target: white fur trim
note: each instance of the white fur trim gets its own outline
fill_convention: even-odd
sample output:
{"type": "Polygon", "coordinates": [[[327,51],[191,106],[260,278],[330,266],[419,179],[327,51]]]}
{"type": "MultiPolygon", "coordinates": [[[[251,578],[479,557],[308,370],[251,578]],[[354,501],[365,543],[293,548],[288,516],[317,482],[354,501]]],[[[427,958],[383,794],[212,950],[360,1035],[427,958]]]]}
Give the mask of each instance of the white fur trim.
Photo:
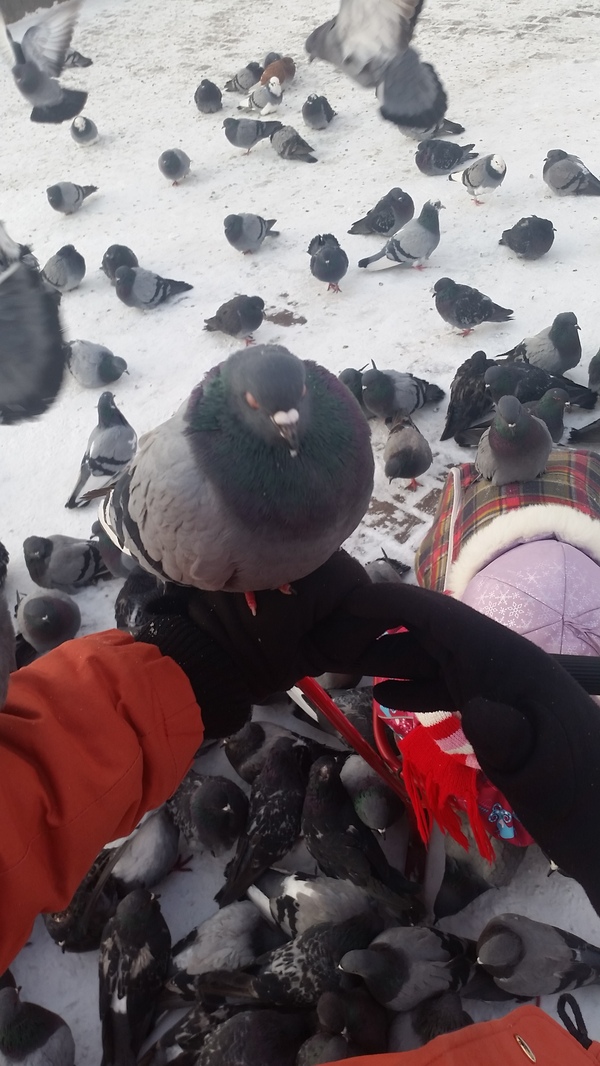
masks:
{"type": "Polygon", "coordinates": [[[534,504],[517,508],[495,517],[485,526],[471,535],[459,549],[459,554],[450,567],[445,585],[449,592],[456,598],[460,598],[472,578],[485,566],[508,549],[532,539],[552,538],[570,544],[579,549],[600,564],[600,521],[566,504],[534,504]]]}

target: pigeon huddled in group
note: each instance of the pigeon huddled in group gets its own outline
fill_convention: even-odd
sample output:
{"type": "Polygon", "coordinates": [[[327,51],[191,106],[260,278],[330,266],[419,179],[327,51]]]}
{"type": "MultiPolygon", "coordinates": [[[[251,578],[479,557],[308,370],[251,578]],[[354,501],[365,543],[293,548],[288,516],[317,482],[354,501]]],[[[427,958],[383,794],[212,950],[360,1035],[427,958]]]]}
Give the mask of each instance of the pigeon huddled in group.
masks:
{"type": "Polygon", "coordinates": [[[139,266],[138,259],[134,252],[126,246],[115,244],[109,247],[104,254],[102,261],[101,268],[112,284],[115,284],[116,272],[120,267],[129,267],[131,268],[139,266]]]}
{"type": "Polygon", "coordinates": [[[81,615],[78,605],[65,593],[57,589],[45,591],[36,591],[19,599],[16,619],[18,630],[38,654],[42,654],[73,638],[79,630],[81,622],[81,615]]]}
{"type": "MultiPolygon", "coordinates": [[[[482,204],[481,196],[489,194],[497,189],[503,183],[506,173],[506,165],[503,159],[497,155],[488,155],[478,159],[464,170],[461,179],[463,185],[472,198],[474,203],[478,205],[482,204]]],[[[454,180],[451,174],[449,180],[454,180]]]]}
{"type": "Polygon", "coordinates": [[[154,309],[174,296],[191,290],[193,286],[186,282],[166,278],[142,268],[122,265],[116,271],[114,276],[116,296],[127,306],[143,310],[154,309]]]}
{"type": "Polygon", "coordinates": [[[258,251],[266,237],[279,237],[279,231],[273,229],[277,219],[265,219],[258,215],[249,213],[228,214],[224,220],[225,237],[231,246],[244,254],[250,254],[258,251]]]}
{"type": "Polygon", "coordinates": [[[451,325],[459,329],[463,336],[470,334],[476,326],[484,322],[502,322],[510,320],[513,314],[512,309],[505,308],[493,302],[491,298],[471,286],[456,283],[451,279],[445,277],[436,281],[434,288],[435,307],[442,318],[451,325]]]}
{"type": "Polygon", "coordinates": [[[245,149],[247,155],[252,148],[263,139],[270,139],[272,135],[283,128],[283,123],[276,121],[263,122],[257,119],[244,118],[236,119],[228,116],[223,122],[223,127],[227,140],[236,147],[245,149]]]}
{"type": "Polygon", "coordinates": [[[214,855],[221,855],[231,848],[245,828],[248,817],[248,800],[237,784],[229,779],[221,776],[206,776],[190,770],[174,794],[167,802],[168,809],[175,823],[191,848],[206,849],[214,855]]]}
{"type": "Polygon", "coordinates": [[[562,375],[577,365],[581,358],[582,350],[579,335],[579,327],[576,315],[571,311],[559,313],[550,325],[531,338],[526,338],[508,352],[503,354],[502,358],[519,361],[538,367],[553,375],[562,375]]]}
{"type": "Polygon", "coordinates": [[[99,138],[99,134],[98,129],[94,121],[84,116],[77,116],[73,121],[70,128],[71,136],[77,145],[84,147],[91,146],[97,142],[99,138]]]}
{"type": "Polygon", "coordinates": [[[311,256],[310,265],[311,274],[319,280],[328,284],[328,291],[340,292],[339,282],[346,274],[349,263],[348,257],[340,246],[336,237],[332,233],[315,236],[309,243],[308,252],[311,256]]]}
{"type": "Polygon", "coordinates": [[[499,486],[518,481],[524,482],[533,480],[544,472],[554,442],[545,423],[528,412],[515,396],[502,396],[498,402],[494,418],[489,429],[485,431],[480,440],[475,461],[475,465],[479,473],[494,485],[499,486]]]}
{"type": "Polygon", "coordinates": [[[68,366],[70,372],[80,385],[86,388],[94,388],[108,385],[117,380],[127,371],[127,363],[123,358],[116,356],[107,347],[87,341],[77,339],[66,343],[68,366]]]}
{"type": "Polygon", "coordinates": [[[222,109],[222,93],[218,86],[213,82],[208,79],[203,79],[197,88],[194,95],[194,99],[196,106],[200,112],[207,114],[215,113],[222,109]]]}
{"type": "Polygon", "coordinates": [[[390,482],[398,478],[409,480],[408,489],[414,489],[418,487],[417,477],[426,472],[432,464],[433,456],[429,443],[409,416],[400,416],[393,419],[384,449],[384,473],[390,482]]]}

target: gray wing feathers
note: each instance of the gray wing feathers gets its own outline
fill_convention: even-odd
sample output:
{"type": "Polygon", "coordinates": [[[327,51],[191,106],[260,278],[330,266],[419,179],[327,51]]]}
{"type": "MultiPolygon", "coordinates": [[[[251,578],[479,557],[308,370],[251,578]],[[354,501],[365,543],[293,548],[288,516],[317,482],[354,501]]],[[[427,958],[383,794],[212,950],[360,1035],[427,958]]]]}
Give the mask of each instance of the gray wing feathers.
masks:
{"type": "Polygon", "coordinates": [[[350,73],[368,70],[374,75],[370,85],[377,84],[386,65],[400,52],[405,51],[412,37],[414,15],[421,4],[420,0],[377,0],[376,4],[370,0],[341,0],[340,10],[336,20],[336,34],[340,43],[344,68],[350,73]]]}
{"type": "Polygon", "coordinates": [[[53,11],[27,30],[21,42],[21,47],[26,60],[32,62],[49,76],[58,76],[62,71],[67,50],[70,45],[73,32],[80,8],[80,0],[70,0],[53,11]]]}

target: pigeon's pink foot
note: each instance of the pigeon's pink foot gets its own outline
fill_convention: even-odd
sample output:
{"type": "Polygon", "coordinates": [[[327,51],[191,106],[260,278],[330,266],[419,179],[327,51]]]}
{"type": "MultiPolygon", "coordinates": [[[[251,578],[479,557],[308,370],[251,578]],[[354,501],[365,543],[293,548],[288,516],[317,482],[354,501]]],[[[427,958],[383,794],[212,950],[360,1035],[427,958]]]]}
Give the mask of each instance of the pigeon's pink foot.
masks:
{"type": "Polygon", "coordinates": [[[245,345],[246,347],[254,344],[255,342],[254,337],[250,335],[245,338],[245,345]]]}
{"type": "Polygon", "coordinates": [[[179,855],[177,859],[172,868],[171,872],[193,872],[191,867],[188,865],[191,861],[194,855],[190,855],[186,857],[179,855]]]}
{"type": "Polygon", "coordinates": [[[425,269],[425,264],[413,264],[413,269],[415,269],[421,271],[425,269]]]}
{"type": "Polygon", "coordinates": [[[469,328],[462,330],[459,335],[462,337],[465,337],[469,335],[473,332],[473,328],[469,328]]]}
{"type": "Polygon", "coordinates": [[[484,205],[484,201],[480,200],[477,198],[473,198],[473,201],[472,201],[475,206],[482,206],[484,205]]]}
{"type": "Polygon", "coordinates": [[[257,613],[257,608],[256,597],[254,592],[245,592],[244,597],[253,617],[255,617],[257,613]]]}
{"type": "Polygon", "coordinates": [[[413,477],[406,486],[406,490],[411,491],[416,491],[417,488],[421,487],[419,482],[413,477]]]}
{"type": "Polygon", "coordinates": [[[338,293],[342,291],[337,283],[329,283],[328,286],[328,290],[326,291],[331,291],[336,292],[338,293]]]}
{"type": "Polygon", "coordinates": [[[278,591],[286,595],[294,595],[294,589],[290,583],[287,583],[278,587],[278,591]]]}

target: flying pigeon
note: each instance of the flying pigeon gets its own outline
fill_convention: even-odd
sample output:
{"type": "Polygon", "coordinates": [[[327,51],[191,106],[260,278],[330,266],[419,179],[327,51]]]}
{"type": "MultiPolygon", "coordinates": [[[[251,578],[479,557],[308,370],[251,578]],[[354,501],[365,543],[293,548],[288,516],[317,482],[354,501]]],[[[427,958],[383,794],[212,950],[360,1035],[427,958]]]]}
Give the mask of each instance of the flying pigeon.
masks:
{"type": "Polygon", "coordinates": [[[72,340],[65,345],[68,351],[68,367],[76,381],[85,388],[94,388],[108,385],[117,380],[128,370],[126,360],[114,355],[107,347],[84,340],[72,340]]]}
{"type": "Polygon", "coordinates": [[[497,486],[518,482],[532,481],[544,472],[552,447],[552,438],[546,424],[529,414],[515,396],[503,396],[498,402],[494,419],[489,429],[481,436],[475,460],[475,467],[482,476],[497,486]]]}
{"type": "Polygon", "coordinates": [[[491,409],[492,403],[485,379],[486,369],[496,366],[493,360],[488,359],[485,352],[477,351],[459,366],[450,387],[450,398],[444,427],[440,440],[445,441],[465,431],[474,423],[485,416],[491,409]]]}
{"type": "Polygon", "coordinates": [[[262,323],[264,319],[264,301],[258,296],[237,295],[219,307],[215,315],[205,321],[204,329],[210,332],[222,332],[229,336],[245,340],[247,344],[253,342],[252,334],[262,323]]]}
{"type": "Polygon", "coordinates": [[[452,279],[444,277],[435,283],[433,292],[436,309],[443,319],[460,330],[462,337],[470,334],[477,325],[487,321],[496,322],[508,321],[513,316],[513,311],[496,304],[487,296],[478,290],[467,285],[455,283],[452,279]]]}
{"type": "Polygon", "coordinates": [[[412,491],[419,486],[416,478],[427,471],[431,465],[433,457],[429,443],[409,416],[400,416],[393,419],[384,449],[384,473],[390,482],[398,478],[409,479],[409,484],[405,487],[412,491]]]}
{"type": "Polygon", "coordinates": [[[114,285],[116,272],[121,266],[132,267],[137,267],[139,264],[136,256],[131,249],[124,245],[115,244],[108,247],[104,255],[102,260],[101,269],[114,285]]]}
{"type": "Polygon", "coordinates": [[[23,542],[24,557],[27,569],[32,580],[43,588],[60,590],[70,595],[100,580],[111,576],[102,559],[97,546],[94,542],[57,534],[49,537],[29,536],[23,542]]]}
{"type": "Polygon", "coordinates": [[[79,478],[65,506],[70,509],[88,506],[91,500],[84,495],[91,490],[100,489],[113,484],[135,454],[137,443],[137,434],[116,406],[113,392],[104,391],[98,401],[98,423],[91,432],[81,463],[79,478]]]}
{"type": "Polygon", "coordinates": [[[265,219],[258,215],[249,213],[228,214],[224,220],[224,226],[225,236],[230,245],[243,254],[249,254],[258,251],[266,237],[278,237],[280,232],[273,229],[277,219],[265,219]]]}
{"type": "Polygon", "coordinates": [[[352,753],[345,760],[340,772],[340,779],[352,801],[357,815],[364,824],[372,830],[382,833],[402,817],[405,809],[400,797],[387,785],[376,771],[372,769],[360,755],[352,753]]]}
{"type": "Polygon", "coordinates": [[[377,901],[363,888],[345,879],[296,873],[291,874],[276,870],[266,870],[248,890],[248,897],[253,903],[270,921],[274,921],[281,930],[290,937],[295,937],[320,923],[330,921],[342,921],[377,909],[377,901]]]}
{"type": "Polygon", "coordinates": [[[75,1058],[75,1044],[70,1028],[60,1016],[38,1004],[21,1000],[17,988],[5,987],[0,990],[0,1055],[4,1066],[73,1066],[75,1058]]]}
{"type": "Polygon", "coordinates": [[[260,78],[260,84],[267,84],[273,77],[277,78],[282,86],[291,83],[295,76],[296,70],[296,66],[291,56],[281,56],[277,59],[273,60],[268,64],[266,64],[260,78]]]}
{"type": "Polygon", "coordinates": [[[164,278],[154,273],[139,267],[120,266],[115,273],[115,288],[117,297],[127,306],[144,310],[156,308],[162,303],[174,296],[192,289],[192,285],[187,282],[164,278]]]}
{"type": "Polygon", "coordinates": [[[282,127],[271,134],[270,139],[271,144],[279,156],[285,159],[303,161],[309,163],[317,162],[317,158],[312,154],[314,150],[298,133],[292,126],[287,125],[282,127]]]}
{"type": "Polygon", "coordinates": [[[82,186],[69,182],[60,182],[47,188],[46,193],[49,204],[55,211],[68,215],[73,214],[80,209],[85,199],[98,190],[96,186],[90,185],[82,186]]]}
{"type": "Polygon", "coordinates": [[[477,960],[493,978],[498,987],[513,995],[532,997],[553,994],[600,982],[600,949],[571,933],[551,925],[535,921],[523,915],[508,913],[493,918],[484,928],[477,942],[477,960]]]}
{"type": "Polygon", "coordinates": [[[323,130],[330,124],[336,113],[329,103],[326,97],[315,94],[310,94],[302,107],[302,116],[305,123],[308,127],[317,130],[323,130]]]}
{"type": "Polygon", "coordinates": [[[379,252],[369,257],[359,260],[358,266],[362,268],[378,270],[396,266],[411,266],[421,269],[425,260],[429,258],[440,242],[439,212],[444,206],[439,202],[426,201],[418,217],[410,220],[393,236],[387,242],[379,252]]]}
{"type": "Polygon", "coordinates": [[[73,121],[70,128],[71,136],[77,145],[85,147],[95,144],[99,138],[99,134],[98,129],[94,121],[84,116],[78,116],[73,121]]]}
{"type": "MultiPolygon", "coordinates": [[[[475,205],[480,205],[484,202],[479,198],[496,190],[502,183],[506,174],[506,165],[503,159],[497,155],[487,155],[474,162],[463,171],[461,180],[463,185],[472,198],[475,205]]],[[[454,180],[450,174],[450,180],[454,180]]]]}
{"type": "Polygon", "coordinates": [[[62,73],[80,8],[80,0],[70,0],[41,17],[36,23],[28,28],[19,44],[14,41],[0,13],[0,39],[4,46],[5,56],[12,68],[12,73],[18,89],[33,108],[30,117],[32,122],[56,124],[71,119],[83,109],[87,100],[87,93],[64,88],[57,79],[62,73]]]}
{"type": "Polygon", "coordinates": [[[565,371],[573,368],[580,362],[582,351],[579,335],[579,327],[576,315],[572,312],[562,312],[557,315],[550,326],[545,328],[533,337],[525,339],[512,349],[501,356],[511,361],[518,360],[540,368],[554,375],[563,375],[565,371]]]}
{"type": "Polygon", "coordinates": [[[444,396],[444,392],[437,386],[408,373],[392,370],[380,371],[373,362],[373,368],[362,374],[363,398],[366,408],[374,415],[384,420],[391,419],[397,415],[408,416],[427,403],[438,403],[444,396]]]}
{"type": "Polygon", "coordinates": [[[397,1013],[391,1023],[387,1049],[391,1052],[407,1052],[416,1050],[437,1037],[463,1028],[474,1023],[471,1017],[464,1009],[459,993],[455,991],[447,991],[426,1000],[410,1011],[397,1013]]]}
{"type": "Polygon", "coordinates": [[[543,168],[543,179],[552,192],[559,196],[576,195],[600,195],[600,181],[583,163],[578,157],[567,153],[562,150],[550,150],[547,154],[543,168]]]}
{"type": "Polygon", "coordinates": [[[122,897],[137,888],[152,888],[164,879],[177,864],[179,845],[179,832],[166,807],[162,806],[153,812],[132,832],[127,840],[118,847],[119,855],[112,869],[112,876],[117,883],[122,897]]]}
{"type": "Polygon", "coordinates": [[[246,108],[239,107],[240,110],[258,111],[262,117],[263,116],[273,113],[280,107],[283,97],[283,88],[280,81],[277,77],[271,77],[267,84],[260,84],[249,93],[246,108]]]}
{"type": "MultiPolygon", "coordinates": [[[[174,973],[191,976],[219,969],[238,969],[252,964],[261,955],[275,946],[272,928],[268,925],[258,909],[248,900],[234,902],[222,908],[204,921],[172,947],[172,962],[174,973]]],[[[180,987],[180,981],[173,982],[172,975],[168,986],[180,987]]]]}
{"type": "Polygon", "coordinates": [[[523,403],[540,399],[551,388],[563,388],[569,396],[569,403],[587,409],[593,409],[597,400],[597,394],[592,390],[576,383],[565,376],[552,376],[541,368],[518,362],[512,363],[504,361],[485,370],[484,379],[489,389],[492,401],[496,404],[502,395],[514,395],[523,403]]]}
{"type": "Polygon", "coordinates": [[[175,793],[167,802],[167,807],[176,825],[192,849],[206,849],[214,855],[219,856],[230,850],[246,827],[249,807],[247,797],[236,784],[228,778],[220,776],[208,776],[199,774],[192,769],[187,774],[175,793]]]}
{"type": "Polygon", "coordinates": [[[36,591],[19,599],[16,618],[18,630],[32,647],[41,655],[75,636],[80,628],[81,616],[79,608],[72,598],[58,589],[52,590],[36,591]]]}
{"type": "Polygon", "coordinates": [[[479,153],[471,151],[475,144],[460,145],[453,142],[430,138],[419,143],[415,157],[417,168],[424,174],[429,176],[446,175],[462,169],[467,161],[476,158],[479,153]]]}
{"type": "Polygon", "coordinates": [[[256,62],[251,62],[241,69],[229,80],[225,84],[225,91],[232,92],[245,93],[260,81],[264,69],[256,62]]]}
{"type": "Polygon", "coordinates": [[[554,443],[558,443],[562,438],[564,431],[564,409],[569,400],[567,392],[560,388],[553,388],[544,394],[539,400],[530,402],[523,405],[528,412],[545,423],[554,443]]]}
{"type": "Polygon", "coordinates": [[[332,233],[315,236],[310,242],[307,250],[310,257],[310,272],[317,280],[328,283],[328,291],[340,292],[339,282],[346,274],[349,263],[348,257],[339,244],[337,239],[332,233]]]}
{"type": "Polygon", "coordinates": [[[194,100],[197,108],[200,112],[208,114],[215,113],[222,109],[222,94],[218,86],[208,79],[203,79],[197,88],[194,95],[194,100]]]}
{"type": "Polygon", "coordinates": [[[55,288],[61,292],[68,292],[78,287],[85,276],[86,270],[85,258],[77,251],[73,245],[69,244],[60,248],[46,263],[41,272],[43,279],[55,288]]]}
{"type": "Polygon", "coordinates": [[[349,392],[333,375],[313,362],[302,362],[280,345],[262,345],[235,353],[209,373],[173,417],[145,436],[140,450],[116,486],[106,511],[111,527],[141,565],[159,577],[206,589],[243,592],[284,586],[319,568],[349,535],[363,516],[372,493],[373,464],[369,427],[349,392]]]}
{"type": "Polygon", "coordinates": [[[512,227],[503,231],[499,244],[507,246],[521,258],[532,260],[538,259],[549,251],[554,241],[555,230],[551,221],[534,215],[522,218],[512,227]]]}
{"type": "Polygon", "coordinates": [[[392,236],[414,217],[414,203],[410,195],[399,188],[395,187],[379,200],[375,206],[361,219],[354,223],[347,232],[351,234],[367,234],[374,233],[381,236],[392,236]]]}
{"type": "Polygon", "coordinates": [[[189,173],[191,160],[185,152],[178,148],[163,151],[158,160],[158,165],[159,169],[164,176],[171,181],[174,186],[178,185],[189,173]]]}
{"type": "Polygon", "coordinates": [[[227,140],[236,147],[245,149],[246,155],[261,140],[271,137],[276,132],[283,128],[282,122],[274,121],[263,122],[257,119],[237,119],[229,117],[223,120],[223,127],[227,140]]]}

